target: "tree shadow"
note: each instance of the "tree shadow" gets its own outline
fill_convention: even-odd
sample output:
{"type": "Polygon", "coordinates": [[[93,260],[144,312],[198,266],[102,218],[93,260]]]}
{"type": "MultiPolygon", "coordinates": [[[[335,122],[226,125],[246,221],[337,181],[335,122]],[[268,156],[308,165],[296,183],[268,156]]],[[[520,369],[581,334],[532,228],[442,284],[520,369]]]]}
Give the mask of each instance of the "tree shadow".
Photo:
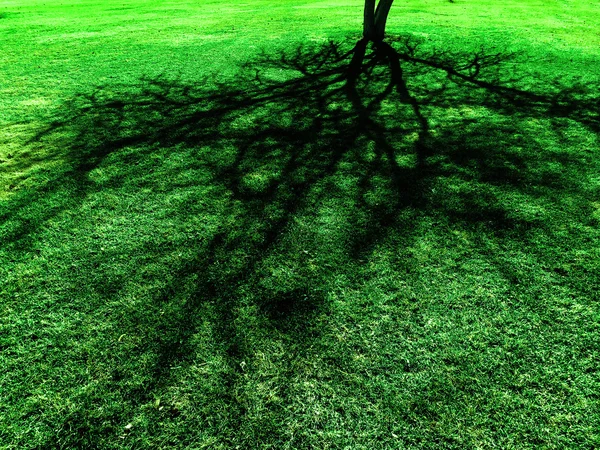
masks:
{"type": "MultiPolygon", "coordinates": [[[[400,36],[369,49],[366,43],[331,42],[322,46],[302,46],[273,55],[267,52],[243,67],[235,87],[207,77],[189,83],[163,77],[141,80],[138,86],[102,87],[71,99],[47,128],[38,132],[31,142],[52,142],[67,149],[66,169],[34,190],[17,194],[0,218],[15,223],[3,235],[15,251],[28,251],[31,234],[62,211],[57,205],[27,221],[28,205],[68,188],[69,200],[62,203],[65,208],[75,208],[101,189],[154,190],[205,187],[202,194],[168,206],[171,220],[194,223],[200,230],[185,243],[194,253],[170,269],[169,279],[152,294],[153,302],[145,308],[164,312],[148,323],[147,310],[129,318],[131,328],[145,323],[146,349],[156,355],[152,379],[129,392],[131,404],[140,405],[152,401],[152,394],[169,383],[171,367],[193,356],[191,341],[204,314],[213,314],[216,334],[230,365],[223,384],[233,386],[242,375],[240,364],[252,351],[239,328],[239,310],[257,308],[262,322],[303,346],[320,335],[317,317],[327,315],[331,278],[361,265],[381,243],[392,237],[397,246],[411,246],[417,220],[424,215],[436,220],[474,224],[501,235],[519,235],[529,228],[543,226],[540,219],[512,214],[499,199],[496,191],[551,195],[565,189],[576,189],[578,181],[557,168],[545,170],[544,148],[520,122],[540,120],[568,120],[596,133],[600,130],[596,93],[581,85],[562,86],[558,80],[542,81],[530,89],[520,88],[513,64],[517,55],[483,50],[470,54],[421,48],[413,39],[400,36]],[[114,169],[99,183],[95,181],[97,171],[110,165],[114,169]],[[440,180],[455,180],[456,190],[440,190],[440,180]],[[189,221],[192,216],[212,216],[210,224],[189,221]],[[164,161],[182,158],[163,174],[164,161]],[[170,176],[166,188],[160,183],[170,176]]],[[[242,417],[247,409],[231,399],[231,417],[242,417]]],[[[557,153],[563,164],[577,166],[583,160],[557,153]]],[[[96,286],[107,297],[116,295],[118,285],[96,286]]],[[[150,250],[158,259],[160,248],[150,250]]]]}

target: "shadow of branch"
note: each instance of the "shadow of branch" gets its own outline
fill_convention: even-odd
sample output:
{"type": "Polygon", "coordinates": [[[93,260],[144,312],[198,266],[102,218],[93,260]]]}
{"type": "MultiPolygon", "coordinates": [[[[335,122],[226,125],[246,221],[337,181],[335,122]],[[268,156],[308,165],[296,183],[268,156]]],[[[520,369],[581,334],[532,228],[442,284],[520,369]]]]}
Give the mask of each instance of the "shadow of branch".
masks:
{"type": "MultiPolygon", "coordinates": [[[[98,190],[127,185],[129,189],[157,189],[167,176],[171,188],[205,183],[206,195],[170,209],[169,214],[183,222],[193,214],[214,214],[219,225],[189,243],[196,254],[172,269],[170,279],[155,297],[155,309],[179,295],[185,280],[196,280],[171,317],[159,316],[146,333],[156,356],[154,379],[133,397],[144,403],[151,391],[167,381],[174,360],[184,358],[186,346],[197,326],[197,311],[208,303],[218,318],[217,332],[231,361],[230,377],[239,376],[239,361],[248,350],[236,326],[236,312],[243,301],[255,301],[267,322],[301,341],[306,334],[319,335],[311,320],[327,309],[328,280],[339,271],[349,270],[369,255],[375,246],[392,233],[406,246],[410,245],[415,217],[430,215],[463,222],[482,223],[500,233],[520,233],[524,227],[543,226],[533,220],[514,218],[493,195],[479,196],[476,190],[489,185],[532,194],[539,185],[553,191],[577,186],[577,181],[558,170],[547,176],[538,171],[548,156],[520,121],[567,119],[597,133],[599,127],[597,91],[581,85],[564,86],[558,79],[525,90],[515,76],[515,55],[484,50],[467,55],[441,50],[424,50],[410,38],[399,37],[372,49],[343,42],[330,42],[322,46],[302,46],[275,54],[266,53],[242,68],[236,86],[221,84],[218,79],[202,78],[193,83],[161,77],[141,80],[138,85],[103,87],[76,96],[58,114],[53,122],[31,139],[37,143],[50,139],[68,150],[67,169],[32,192],[17,196],[0,215],[0,221],[10,218],[15,225],[3,233],[6,240],[23,249],[26,238],[61,209],[56,207],[26,225],[27,205],[41,201],[62,184],[69,183],[77,195],[63,206],[72,209],[98,190]],[[330,253],[320,271],[309,271],[310,252],[319,246],[319,226],[331,232],[330,253]],[[453,178],[478,186],[470,191],[436,194],[436,181],[453,178]],[[302,241],[289,230],[301,222],[311,222],[315,231],[302,241]],[[283,280],[274,275],[272,263],[293,266],[295,274],[283,280]],[[98,184],[92,174],[105,165],[112,165],[114,174],[98,184]],[[182,159],[166,172],[161,168],[174,157],[182,159]],[[327,218],[328,209],[335,209],[335,218],[327,218]],[[512,152],[512,148],[528,148],[528,152],[512,152]]],[[[580,159],[563,160],[564,164],[581,164],[580,159]]]]}

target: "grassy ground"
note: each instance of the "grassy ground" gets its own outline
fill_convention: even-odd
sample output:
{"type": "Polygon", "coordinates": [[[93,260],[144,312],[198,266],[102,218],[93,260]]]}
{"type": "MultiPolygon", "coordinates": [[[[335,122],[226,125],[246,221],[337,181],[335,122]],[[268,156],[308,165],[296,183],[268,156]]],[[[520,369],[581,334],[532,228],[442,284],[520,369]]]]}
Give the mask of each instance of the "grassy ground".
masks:
{"type": "Polygon", "coordinates": [[[18,0],[0,6],[0,399],[0,448],[526,448],[587,449],[600,447],[600,305],[600,117],[598,112],[600,13],[592,1],[397,1],[389,21],[389,39],[400,55],[404,90],[387,90],[391,72],[371,52],[355,93],[344,89],[343,75],[361,26],[361,1],[311,0],[223,2],[212,0],[66,2],[18,0]]]}

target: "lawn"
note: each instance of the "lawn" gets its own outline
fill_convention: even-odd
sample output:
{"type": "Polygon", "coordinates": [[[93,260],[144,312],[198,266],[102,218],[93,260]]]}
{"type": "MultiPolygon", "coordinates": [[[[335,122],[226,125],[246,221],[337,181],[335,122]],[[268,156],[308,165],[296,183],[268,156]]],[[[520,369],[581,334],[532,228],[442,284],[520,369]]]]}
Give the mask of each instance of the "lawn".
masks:
{"type": "Polygon", "coordinates": [[[391,85],[391,68],[373,48],[368,50],[363,73],[352,90],[345,83],[352,48],[361,35],[361,0],[115,1],[8,0],[0,10],[0,449],[95,448],[276,449],[590,449],[600,447],[600,13],[597,2],[578,0],[453,0],[395,0],[388,23],[388,41],[400,56],[401,84],[391,85]]]}

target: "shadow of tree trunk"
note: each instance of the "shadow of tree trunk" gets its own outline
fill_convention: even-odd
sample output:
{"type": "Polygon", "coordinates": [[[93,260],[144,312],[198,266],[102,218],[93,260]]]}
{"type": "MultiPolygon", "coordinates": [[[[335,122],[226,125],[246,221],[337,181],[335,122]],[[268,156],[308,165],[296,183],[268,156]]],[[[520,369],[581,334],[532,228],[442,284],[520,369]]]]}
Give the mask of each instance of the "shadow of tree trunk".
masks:
{"type": "MultiPolygon", "coordinates": [[[[517,217],[497,198],[467,191],[434,192],[436,180],[454,178],[477,184],[477,189],[498,186],[521,195],[536,195],[540,186],[552,192],[574,187],[578,181],[557,170],[547,177],[539,176],[546,163],[534,137],[519,137],[520,125],[511,115],[532,119],[567,119],[593,132],[599,132],[598,95],[591,87],[540,82],[538,91],[520,88],[503,67],[513,55],[484,51],[464,55],[436,49],[423,51],[408,37],[391,38],[384,42],[359,41],[351,51],[336,41],[316,48],[302,46],[263,56],[246,64],[235,87],[207,78],[190,83],[164,78],[149,79],[108,92],[102,88],[78,96],[31,140],[40,143],[52,136],[68,150],[67,169],[39,187],[19,195],[0,211],[0,219],[8,222],[4,236],[14,252],[31,251],[31,236],[63,211],[79,207],[104,189],[125,187],[148,196],[164,196],[168,217],[193,229],[176,250],[192,250],[164,275],[142,312],[132,311],[123,326],[142,335],[134,356],[119,353],[112,362],[110,378],[124,390],[124,401],[135,407],[146,404],[172,381],[172,367],[189,362],[194,337],[207,320],[223,362],[214,389],[203,397],[207,405],[217,404],[224,424],[222,441],[251,410],[250,400],[235,390],[246,381],[243,363],[252,360],[255,342],[248,342],[249,327],[268,331],[298,351],[319,357],[319,337],[327,323],[334,280],[346,277],[351,285],[376,246],[392,238],[405,259],[398,263],[406,274],[417,267],[406,249],[414,245],[416,217],[429,224],[440,218],[482,228],[492,236],[513,236],[542,225],[537,219],[517,217]],[[126,384],[117,359],[142,357],[151,362],[146,379],[133,387],[126,384]],[[36,223],[28,222],[31,208],[44,204],[64,184],[75,186],[69,199],[37,212],[36,223]],[[456,107],[486,109],[502,117],[498,122],[466,116],[450,119],[446,111],[456,107]],[[533,151],[515,155],[494,145],[502,138],[511,146],[529,146],[533,151]],[[254,324],[240,324],[240,310],[252,310],[254,324]],[[170,192],[179,189],[190,196],[183,200],[170,192]],[[438,116],[438,126],[432,125],[432,109],[438,116]],[[98,174],[108,164],[114,172],[98,174]]],[[[90,289],[106,301],[119,292],[105,267],[98,263],[90,289]]],[[[149,239],[135,247],[136,235],[129,256],[146,253],[158,261],[167,250],[149,239]]],[[[143,286],[143,272],[155,262],[145,261],[127,274],[143,286]]],[[[83,419],[76,414],[65,420],[64,434],[71,433],[83,419]]],[[[75,448],[81,438],[74,432],[68,437],[75,448]]],[[[288,387],[281,385],[277,394],[285,398],[288,387]]],[[[582,160],[565,160],[567,164],[582,164],[582,160]]]]}

